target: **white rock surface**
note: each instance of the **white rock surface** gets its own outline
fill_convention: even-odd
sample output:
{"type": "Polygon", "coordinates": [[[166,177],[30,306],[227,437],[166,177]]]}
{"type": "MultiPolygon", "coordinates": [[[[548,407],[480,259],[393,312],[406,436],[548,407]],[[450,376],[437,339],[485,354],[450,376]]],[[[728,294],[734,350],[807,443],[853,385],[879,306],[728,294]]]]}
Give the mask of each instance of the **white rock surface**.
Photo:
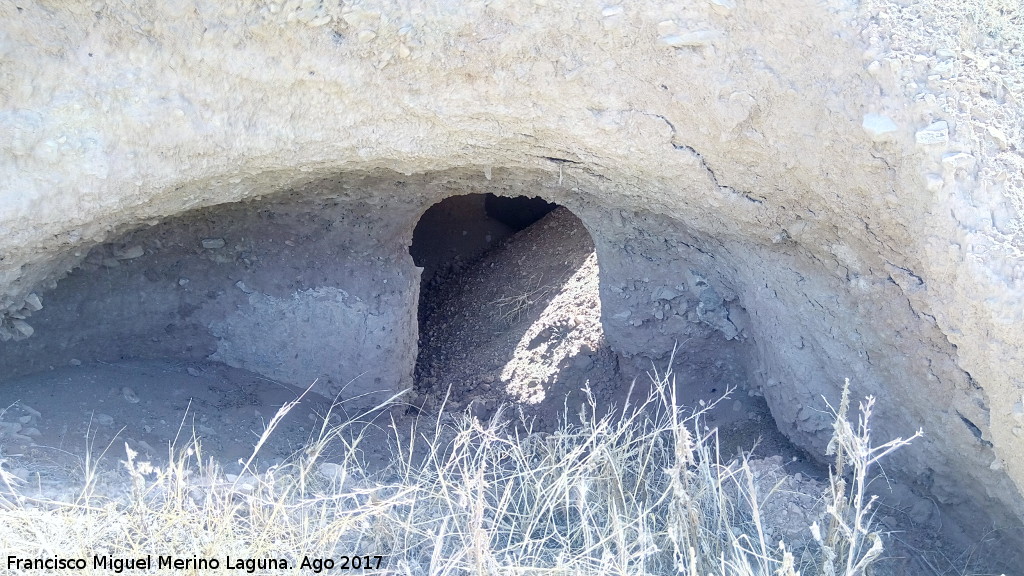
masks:
{"type": "MultiPolygon", "coordinates": [[[[1014,409],[1024,391],[1024,169],[1021,141],[1022,70],[1010,47],[1022,39],[1006,10],[941,2],[833,1],[665,3],[639,0],[609,14],[606,4],[482,2],[407,4],[393,0],[359,2],[187,3],[79,2],[0,4],[0,240],[0,364],[7,369],[41,365],[58,343],[56,315],[25,322],[40,295],[50,313],[53,283],[77,265],[121,278],[162,249],[120,261],[109,251],[90,262],[89,250],[133,230],[208,206],[261,198],[283,190],[311,190],[383,218],[364,230],[337,220],[352,249],[344,271],[380,273],[277,293],[246,280],[258,293],[209,291],[212,332],[204,336],[219,358],[282,379],[361,377],[368,390],[400,387],[415,358],[416,271],[404,250],[420,212],[444,196],[475,191],[538,193],[577,212],[595,237],[601,269],[603,319],[610,342],[624,354],[661,355],[671,348],[677,316],[657,318],[646,307],[657,289],[676,286],[690,269],[699,270],[717,297],[704,304],[757,349],[756,374],[783,432],[814,451],[828,438],[828,419],[799,409],[835,395],[844,377],[880,398],[876,434],[882,439],[925,427],[927,438],[893,457],[890,471],[964,519],[982,510],[1012,538],[1022,541],[1024,450],[1014,409]],[[944,145],[918,147],[914,128],[932,124],[937,117],[957,128],[944,145]],[[330,341],[331,321],[345,328],[347,336],[330,341]],[[668,20],[679,30],[662,35],[658,24],[668,20]],[[962,33],[968,20],[981,29],[962,33]]],[[[210,228],[186,248],[217,266],[252,260],[237,239],[210,228]]],[[[180,287],[175,274],[162,281],[167,290],[191,290],[199,281],[180,287]]],[[[171,316],[195,312],[153,300],[171,316]]],[[[926,141],[941,139],[942,129],[925,131],[926,141]]]]}
{"type": "Polygon", "coordinates": [[[886,116],[878,114],[866,114],[862,121],[862,126],[872,140],[878,142],[892,139],[899,128],[895,121],[886,116]]]}
{"type": "Polygon", "coordinates": [[[927,145],[944,144],[949,141],[949,128],[947,122],[943,121],[937,121],[918,131],[915,136],[916,142],[921,145],[927,145]]]}

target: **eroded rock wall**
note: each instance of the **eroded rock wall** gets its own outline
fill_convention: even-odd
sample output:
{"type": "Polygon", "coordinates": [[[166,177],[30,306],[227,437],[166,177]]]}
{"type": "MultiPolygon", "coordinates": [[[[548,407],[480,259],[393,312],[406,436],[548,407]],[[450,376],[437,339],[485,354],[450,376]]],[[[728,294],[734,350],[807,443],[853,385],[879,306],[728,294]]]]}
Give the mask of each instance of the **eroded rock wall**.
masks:
{"type": "Polygon", "coordinates": [[[633,355],[667,354],[676,345],[686,355],[688,340],[711,328],[721,339],[737,339],[753,347],[747,363],[758,394],[765,397],[782,432],[813,454],[822,455],[831,436],[833,420],[824,402],[838,407],[844,377],[850,379],[857,397],[876,396],[872,425],[875,442],[911,435],[918,426],[928,432],[885,464],[886,471],[903,479],[889,487],[894,497],[888,502],[908,510],[915,522],[938,522],[937,511],[966,527],[978,522],[980,508],[1015,539],[1021,500],[1013,482],[999,463],[991,438],[990,401],[984,388],[955,362],[956,350],[930,317],[913,308],[882,262],[875,264],[881,272],[850,277],[791,239],[761,245],[704,235],[665,215],[622,212],[620,230],[598,233],[602,267],[602,299],[606,333],[620,351],[633,355]],[[1005,500],[991,497],[995,493],[1007,494],[1005,500]]]}
{"type": "MultiPolygon", "coordinates": [[[[5,337],[45,331],[46,287],[86,258],[91,248],[133,229],[193,210],[360,174],[386,181],[363,199],[389,238],[358,258],[381,258],[380,281],[398,282],[382,303],[369,303],[371,284],[352,292],[350,279],[228,295],[243,313],[224,311],[201,344],[227,360],[278,376],[294,367],[272,340],[246,340],[262,326],[300,323],[303,316],[347,327],[365,312],[388,310],[374,329],[399,331],[371,340],[398,375],[411,368],[406,342],[414,342],[415,270],[394,246],[409,242],[418,214],[442,197],[461,192],[539,193],[574,210],[592,231],[601,256],[603,308],[608,336],[623,353],[663,354],[676,335],[663,301],[679,285],[696,292],[704,306],[697,319],[757,348],[757,376],[782,429],[808,447],[827,439],[826,418],[812,410],[848,376],[858,392],[879,396],[878,436],[906,435],[922,425],[929,436],[892,461],[905,478],[940,503],[986,514],[1011,534],[1024,516],[1024,273],[1020,128],[1021,46],[1009,27],[989,31],[941,3],[889,4],[803,1],[586,4],[477,2],[416,4],[369,0],[360,3],[50,2],[0,6],[0,299],[5,337]]],[[[353,235],[343,245],[363,246],[353,235]]]]}
{"type": "Polygon", "coordinates": [[[416,355],[416,307],[420,278],[406,250],[403,212],[373,182],[345,183],[326,179],[269,200],[235,203],[186,213],[140,229],[89,250],[78,266],[42,297],[47,303],[30,317],[36,335],[0,346],[0,365],[9,377],[82,362],[111,362],[126,358],[213,359],[303,387],[313,385],[320,392],[364,405],[382,400],[380,391],[396,391],[409,384],[416,355]]]}

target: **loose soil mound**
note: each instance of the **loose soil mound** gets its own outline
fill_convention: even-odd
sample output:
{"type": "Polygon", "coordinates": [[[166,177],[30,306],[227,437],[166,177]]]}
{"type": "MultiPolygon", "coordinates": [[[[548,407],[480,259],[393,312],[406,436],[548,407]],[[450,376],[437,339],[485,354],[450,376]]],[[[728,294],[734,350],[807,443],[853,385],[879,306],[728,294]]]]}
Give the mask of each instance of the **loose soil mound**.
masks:
{"type": "Polygon", "coordinates": [[[536,430],[551,431],[562,416],[572,417],[590,397],[604,411],[623,407],[633,389],[634,398],[647,393],[648,371],[672,369],[684,403],[692,409],[708,409],[703,421],[711,428],[717,425],[725,453],[760,445],[765,454],[785,454],[790,461],[804,459],[779,433],[763,400],[749,394],[744,367],[733,342],[718,338],[682,343],[679,354],[660,365],[635,366],[611,350],[603,335],[599,294],[599,267],[591,236],[577,217],[561,207],[467,265],[431,279],[422,290],[420,314],[421,329],[413,404],[421,410],[460,410],[468,406],[480,419],[488,419],[501,403],[509,403],[532,420],[536,430]]]}

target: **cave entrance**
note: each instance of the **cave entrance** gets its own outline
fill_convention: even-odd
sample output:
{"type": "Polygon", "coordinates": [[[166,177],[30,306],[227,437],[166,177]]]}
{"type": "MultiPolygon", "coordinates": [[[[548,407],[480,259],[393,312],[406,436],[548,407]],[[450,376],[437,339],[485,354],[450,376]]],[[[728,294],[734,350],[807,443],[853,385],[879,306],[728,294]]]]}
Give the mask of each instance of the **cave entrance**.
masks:
{"type": "Polygon", "coordinates": [[[597,261],[592,237],[581,221],[567,209],[538,198],[475,194],[451,197],[427,209],[416,226],[410,251],[416,265],[423,269],[419,305],[419,345],[415,376],[415,402],[436,409],[459,410],[468,407],[479,417],[488,418],[501,403],[510,402],[534,417],[542,429],[555,426],[566,396],[576,394],[587,382],[601,393],[610,395],[621,389],[615,356],[605,344],[601,322],[597,261]]]}
{"type": "Polygon", "coordinates": [[[533,224],[559,206],[538,197],[502,197],[488,193],[453,196],[431,206],[421,217],[414,231],[410,252],[417,266],[423,268],[421,282],[424,287],[443,282],[445,278],[477,260],[488,251],[500,245],[502,241],[533,224]]]}

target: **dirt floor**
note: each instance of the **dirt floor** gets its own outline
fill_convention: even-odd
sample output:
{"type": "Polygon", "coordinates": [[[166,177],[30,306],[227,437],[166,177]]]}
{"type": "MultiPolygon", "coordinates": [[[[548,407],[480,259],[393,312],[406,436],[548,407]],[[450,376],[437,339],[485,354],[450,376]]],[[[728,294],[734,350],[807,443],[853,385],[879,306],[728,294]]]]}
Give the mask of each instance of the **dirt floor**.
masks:
{"type": "Polygon", "coordinates": [[[685,403],[693,409],[708,408],[704,422],[719,429],[723,449],[727,454],[759,444],[764,454],[781,454],[802,459],[778,431],[764,401],[749,392],[740,343],[713,336],[698,342],[681,342],[674,360],[667,358],[659,365],[620,358],[608,345],[602,332],[598,264],[590,234],[569,210],[559,209],[512,237],[467,266],[434,277],[424,286],[420,309],[421,335],[413,404],[426,411],[470,408],[481,419],[489,418],[501,403],[510,403],[531,420],[536,430],[552,431],[567,411],[571,418],[590,394],[603,409],[622,408],[632,388],[634,398],[646,396],[651,373],[671,369],[685,403]]]}
{"type": "MultiPolygon", "coordinates": [[[[417,417],[467,410],[482,420],[492,418],[502,404],[521,414],[535,432],[553,431],[563,418],[574,419],[582,404],[593,400],[599,409],[611,412],[648,392],[649,372],[672,370],[682,402],[691,410],[704,410],[704,433],[716,432],[724,457],[751,450],[766,475],[792,495],[766,508],[778,536],[793,540],[808,526],[810,509],[822,492],[827,473],[781,435],[765,402],[748,388],[741,343],[713,335],[698,341],[680,342],[677,354],[658,365],[625,359],[609,348],[602,331],[598,264],[590,234],[570,211],[559,208],[523,231],[507,234],[476,259],[436,271],[421,289],[419,355],[413,388],[399,407],[386,413],[399,427],[417,417]]],[[[199,438],[204,457],[219,462],[226,472],[238,474],[280,406],[303,396],[256,455],[257,466],[272,466],[300,450],[318,433],[326,417],[333,423],[352,416],[328,398],[245,371],[210,362],[139,359],[116,362],[78,363],[8,381],[0,390],[0,464],[39,494],[56,499],[74,497],[86,469],[96,469],[109,492],[127,489],[116,481],[128,448],[158,465],[166,462],[170,448],[185,446],[199,438]]],[[[914,551],[942,548],[925,532],[916,532],[899,510],[883,512],[885,527],[899,531],[888,551],[895,557],[885,564],[891,574],[930,572],[914,551]]],[[[395,428],[381,425],[362,445],[369,466],[387,462],[386,435],[395,428]]]]}
{"type": "MultiPolygon", "coordinates": [[[[44,496],[61,499],[78,491],[87,468],[94,467],[101,477],[119,469],[126,456],[126,446],[138,454],[140,460],[166,465],[170,449],[181,452],[197,438],[206,457],[215,459],[228,473],[238,473],[278,408],[302,395],[302,391],[241,370],[214,363],[187,363],[153,360],[130,360],[114,364],[100,363],[68,367],[31,375],[6,384],[3,389],[4,407],[0,411],[0,434],[5,468],[44,496]]],[[[324,398],[309,394],[286,417],[258,454],[260,466],[272,465],[301,449],[320,423],[331,403],[324,398]]]]}

